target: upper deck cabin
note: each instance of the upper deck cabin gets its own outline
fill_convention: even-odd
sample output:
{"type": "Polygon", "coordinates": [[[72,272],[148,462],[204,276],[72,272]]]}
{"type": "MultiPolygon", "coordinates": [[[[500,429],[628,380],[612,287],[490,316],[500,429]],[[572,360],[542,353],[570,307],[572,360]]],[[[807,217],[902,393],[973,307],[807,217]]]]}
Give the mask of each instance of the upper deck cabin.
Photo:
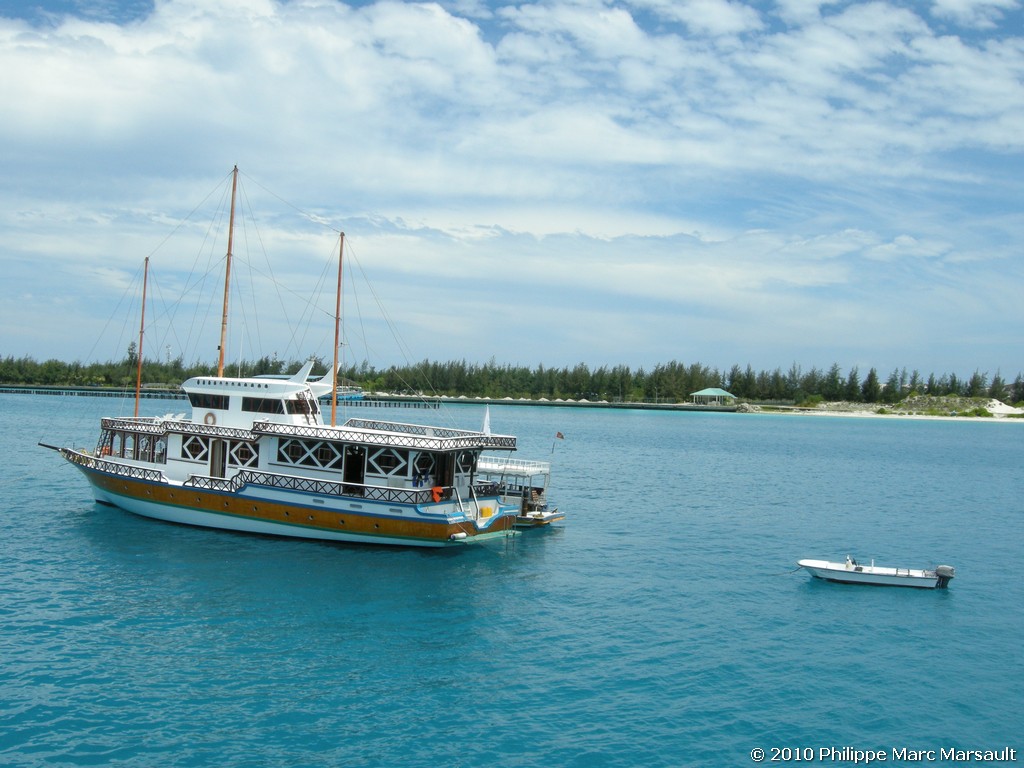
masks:
{"type": "Polygon", "coordinates": [[[249,429],[255,421],[303,425],[322,425],[323,421],[317,399],[309,384],[286,380],[259,378],[235,379],[212,377],[195,377],[184,382],[182,387],[192,405],[192,422],[249,429]]]}
{"type": "Polygon", "coordinates": [[[288,378],[270,377],[230,378],[211,376],[194,377],[184,382],[182,388],[192,405],[192,422],[249,429],[255,421],[302,425],[323,425],[318,398],[330,392],[331,384],[327,376],[317,381],[306,381],[313,364],[310,360],[295,374],[288,378]]]}

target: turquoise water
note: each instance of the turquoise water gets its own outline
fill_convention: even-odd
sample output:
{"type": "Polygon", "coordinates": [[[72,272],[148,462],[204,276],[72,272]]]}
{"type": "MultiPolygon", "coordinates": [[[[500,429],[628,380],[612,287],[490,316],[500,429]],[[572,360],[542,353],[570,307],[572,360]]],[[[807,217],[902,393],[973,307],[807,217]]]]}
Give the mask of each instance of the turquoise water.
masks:
{"type": "MultiPolygon", "coordinates": [[[[491,406],[492,428],[520,436],[520,457],[555,461],[553,497],[568,514],[565,526],[475,548],[434,551],[321,544],[217,532],[154,522],[94,504],[84,478],[36,441],[93,445],[100,416],[125,410],[113,400],[0,395],[3,506],[0,560],[0,764],[15,766],[752,766],[751,749],[788,749],[924,750],[1024,748],[1024,580],[1020,571],[1024,544],[1024,425],[491,406]],[[847,554],[900,566],[955,565],[958,575],[947,592],[851,587],[817,582],[793,568],[800,557],[839,559],[847,554]]],[[[481,425],[484,409],[466,405],[443,412],[374,411],[388,418],[481,425]]],[[[146,415],[181,410],[181,402],[143,404],[146,415]]]]}

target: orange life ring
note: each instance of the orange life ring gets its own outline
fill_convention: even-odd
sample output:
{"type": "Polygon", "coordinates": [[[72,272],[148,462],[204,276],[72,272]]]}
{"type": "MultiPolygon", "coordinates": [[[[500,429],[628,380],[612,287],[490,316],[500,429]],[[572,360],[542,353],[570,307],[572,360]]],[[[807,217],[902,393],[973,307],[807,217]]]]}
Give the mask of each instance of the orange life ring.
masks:
{"type": "Polygon", "coordinates": [[[208,425],[216,425],[216,416],[212,412],[208,412],[204,417],[204,423],[208,425]]]}
{"type": "Polygon", "coordinates": [[[441,486],[435,486],[431,488],[432,492],[432,497],[434,502],[438,502],[441,501],[443,490],[441,486]]]}

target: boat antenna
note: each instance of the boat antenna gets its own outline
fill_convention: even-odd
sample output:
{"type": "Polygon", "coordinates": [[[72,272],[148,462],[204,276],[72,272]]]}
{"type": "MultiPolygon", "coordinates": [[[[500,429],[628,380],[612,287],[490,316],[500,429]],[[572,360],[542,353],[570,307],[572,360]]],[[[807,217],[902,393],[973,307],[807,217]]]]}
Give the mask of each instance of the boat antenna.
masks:
{"type": "Polygon", "coordinates": [[[148,279],[148,275],[149,257],[147,256],[144,262],[144,269],[141,312],[137,361],[137,376],[135,393],[134,416],[136,419],[139,414],[139,405],[141,393],[142,362],[143,358],[143,346],[145,315],[146,290],[148,279]]]}
{"type": "Polygon", "coordinates": [[[223,377],[224,365],[224,354],[228,317],[230,277],[232,257],[233,237],[238,171],[237,165],[235,165],[232,172],[232,188],[229,221],[225,274],[225,282],[220,340],[218,350],[218,377],[223,377]]]}
{"type": "Polygon", "coordinates": [[[338,372],[340,337],[341,313],[342,273],[343,260],[344,232],[340,232],[339,245],[338,271],[336,297],[334,352],[332,374],[331,426],[336,426],[338,372]]]}

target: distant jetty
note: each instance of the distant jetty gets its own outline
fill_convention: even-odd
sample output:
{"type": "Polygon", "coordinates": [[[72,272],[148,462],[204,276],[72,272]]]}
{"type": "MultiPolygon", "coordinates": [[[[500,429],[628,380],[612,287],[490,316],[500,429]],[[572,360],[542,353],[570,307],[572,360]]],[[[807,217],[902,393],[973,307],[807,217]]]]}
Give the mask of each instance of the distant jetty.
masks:
{"type": "MultiPolygon", "coordinates": [[[[64,386],[50,385],[1,385],[0,394],[28,394],[73,397],[77,396],[86,397],[135,397],[135,387],[64,386]]],[[[184,393],[177,388],[153,387],[144,387],[140,392],[140,398],[149,399],[185,399],[184,393]]]]}
{"type": "MultiPolygon", "coordinates": [[[[345,406],[378,406],[416,408],[437,408],[442,404],[469,405],[473,404],[494,405],[567,407],[584,408],[708,412],[736,412],[738,407],[734,405],[652,402],[619,402],[566,399],[488,398],[483,397],[408,395],[385,393],[366,393],[362,400],[346,400],[345,406]]],[[[134,387],[51,386],[44,385],[0,385],[0,394],[27,394],[72,397],[134,397],[134,387]]],[[[141,388],[140,397],[144,399],[186,399],[184,394],[179,388],[150,386],[141,388]]]]}
{"type": "Polygon", "coordinates": [[[616,409],[707,412],[725,412],[732,413],[737,411],[737,405],[708,405],[689,403],[618,402],[565,399],[556,399],[501,398],[400,395],[382,393],[366,394],[364,400],[377,400],[392,403],[400,403],[406,401],[420,401],[450,404],[475,404],[521,406],[538,406],[616,409]]]}

